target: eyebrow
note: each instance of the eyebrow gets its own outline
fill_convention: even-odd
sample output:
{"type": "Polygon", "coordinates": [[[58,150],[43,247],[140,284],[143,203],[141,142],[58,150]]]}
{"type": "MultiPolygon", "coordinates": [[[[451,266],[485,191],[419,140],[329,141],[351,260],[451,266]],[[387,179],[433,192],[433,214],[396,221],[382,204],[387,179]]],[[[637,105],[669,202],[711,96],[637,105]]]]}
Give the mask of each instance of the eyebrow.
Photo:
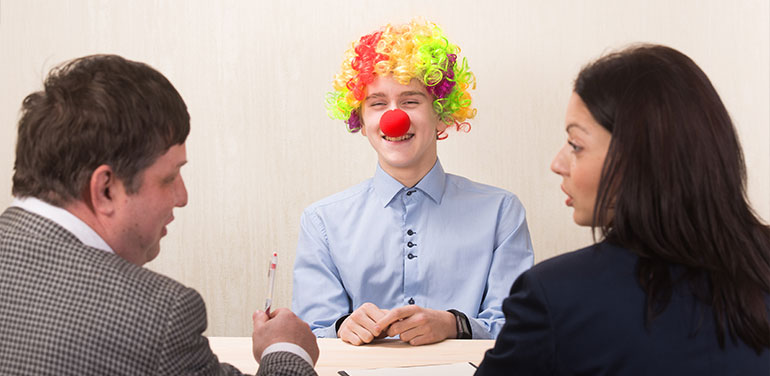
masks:
{"type": "Polygon", "coordinates": [[[580,130],[584,133],[588,134],[589,133],[585,128],[580,125],[576,123],[570,123],[566,128],[565,130],[568,134],[570,131],[570,129],[575,128],[579,129],[580,130]]]}
{"type": "Polygon", "coordinates": [[[364,99],[367,100],[368,100],[372,98],[381,98],[385,97],[385,94],[383,93],[374,93],[369,95],[364,99]]]}
{"type": "Polygon", "coordinates": [[[425,94],[425,93],[418,91],[408,91],[400,94],[399,97],[413,96],[417,95],[418,96],[427,97],[425,94]]]}
{"type": "MultiPolygon", "coordinates": [[[[399,94],[399,97],[416,96],[421,96],[427,98],[427,96],[425,93],[418,91],[406,91],[399,94]]],[[[372,98],[383,98],[387,96],[383,93],[379,92],[375,93],[373,93],[369,95],[364,100],[368,100],[372,98]]]]}

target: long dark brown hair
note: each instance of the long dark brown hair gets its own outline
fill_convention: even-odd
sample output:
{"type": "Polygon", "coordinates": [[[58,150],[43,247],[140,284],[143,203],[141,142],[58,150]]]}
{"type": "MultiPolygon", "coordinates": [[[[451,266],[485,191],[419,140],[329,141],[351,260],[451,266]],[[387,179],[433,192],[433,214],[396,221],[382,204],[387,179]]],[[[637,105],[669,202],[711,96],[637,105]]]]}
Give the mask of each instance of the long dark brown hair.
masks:
{"type": "Polygon", "coordinates": [[[666,309],[674,289],[682,283],[699,299],[712,306],[719,343],[724,347],[726,332],[735,341],[737,337],[759,352],[770,345],[770,326],[767,303],[770,290],[770,230],[751,209],[745,191],[746,173],[742,150],[731,119],[719,96],[704,72],[687,56],[669,47],[654,45],[639,45],[605,56],[583,68],[575,83],[575,89],[597,122],[611,132],[612,136],[602,173],[594,213],[593,229],[600,229],[604,238],[638,253],[637,277],[646,294],[646,320],[648,325],[666,309]],[[683,266],[683,274],[672,274],[671,265],[683,266]]]}

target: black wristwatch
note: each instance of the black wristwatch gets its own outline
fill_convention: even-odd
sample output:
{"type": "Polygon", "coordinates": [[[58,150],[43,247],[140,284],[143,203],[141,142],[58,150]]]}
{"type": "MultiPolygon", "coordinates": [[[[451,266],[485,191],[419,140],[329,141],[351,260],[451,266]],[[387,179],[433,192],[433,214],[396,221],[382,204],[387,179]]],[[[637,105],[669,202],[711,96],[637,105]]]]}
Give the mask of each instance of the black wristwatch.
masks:
{"type": "Polygon", "coordinates": [[[461,312],[454,309],[447,310],[455,316],[456,322],[457,335],[456,338],[459,339],[472,339],[472,331],[470,325],[469,320],[465,314],[461,312]]]}

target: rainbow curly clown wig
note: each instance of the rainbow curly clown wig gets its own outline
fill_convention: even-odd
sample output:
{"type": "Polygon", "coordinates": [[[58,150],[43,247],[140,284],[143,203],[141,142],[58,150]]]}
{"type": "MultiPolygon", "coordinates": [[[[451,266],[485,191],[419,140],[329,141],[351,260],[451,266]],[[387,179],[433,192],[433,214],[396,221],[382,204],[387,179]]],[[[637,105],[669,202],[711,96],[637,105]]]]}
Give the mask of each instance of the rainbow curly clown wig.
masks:
{"type": "MultiPolygon", "coordinates": [[[[437,24],[415,20],[408,24],[397,26],[388,25],[382,30],[364,36],[347,51],[341,71],[336,77],[333,85],[334,91],[327,94],[327,109],[329,116],[336,119],[345,120],[349,131],[356,132],[361,129],[360,108],[365,96],[366,86],[374,81],[376,76],[391,76],[400,83],[406,85],[414,78],[420,80],[434,97],[433,107],[441,120],[450,126],[455,126],[457,130],[469,131],[470,126],[465,120],[473,118],[477,111],[471,107],[471,95],[467,92],[469,88],[475,89],[475,77],[469,70],[465,57],[458,61],[459,47],[450,43],[437,24]]],[[[445,133],[438,138],[446,138],[445,133]]]]}

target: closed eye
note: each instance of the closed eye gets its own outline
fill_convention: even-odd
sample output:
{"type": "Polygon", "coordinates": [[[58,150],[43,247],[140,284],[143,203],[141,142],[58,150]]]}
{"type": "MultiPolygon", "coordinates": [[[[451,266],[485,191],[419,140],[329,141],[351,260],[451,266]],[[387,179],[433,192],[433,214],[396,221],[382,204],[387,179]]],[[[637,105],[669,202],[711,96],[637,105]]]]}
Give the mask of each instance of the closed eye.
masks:
{"type": "Polygon", "coordinates": [[[172,174],[165,177],[162,181],[162,183],[166,185],[171,184],[173,183],[180,174],[179,175],[179,171],[176,171],[176,172],[172,174]]]}
{"type": "Polygon", "coordinates": [[[419,95],[413,94],[401,98],[401,101],[402,105],[418,105],[423,102],[422,101],[424,97],[423,95],[419,95]]]}

